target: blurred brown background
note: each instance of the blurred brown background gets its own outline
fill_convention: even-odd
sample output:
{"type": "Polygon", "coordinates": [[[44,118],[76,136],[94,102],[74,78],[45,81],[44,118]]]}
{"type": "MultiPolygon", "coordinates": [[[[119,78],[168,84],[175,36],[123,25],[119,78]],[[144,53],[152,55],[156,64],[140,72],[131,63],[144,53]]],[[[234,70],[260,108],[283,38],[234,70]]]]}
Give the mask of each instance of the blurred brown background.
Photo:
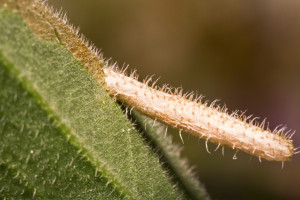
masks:
{"type": "MultiPolygon", "coordinates": [[[[260,1],[256,0],[246,1],[231,0],[227,1],[215,0],[187,0],[183,1],[165,0],[142,1],[138,0],[87,0],[83,1],[67,0],[50,0],[49,4],[66,11],[71,23],[80,27],[82,33],[100,49],[106,58],[111,58],[121,66],[125,64],[130,64],[130,69],[136,69],[140,75],[141,80],[148,75],[156,74],[156,78],[161,77],[157,85],[168,83],[175,87],[183,86],[184,91],[198,91],[198,94],[204,94],[208,100],[221,99],[220,104],[226,104],[230,111],[247,109],[247,113],[269,119],[271,130],[281,123],[298,131],[293,138],[296,147],[300,146],[300,0],[270,0],[260,1]]],[[[226,148],[224,158],[219,150],[210,155],[206,152],[204,142],[192,137],[184,136],[185,144],[183,154],[195,168],[200,180],[206,187],[213,199],[300,199],[300,154],[294,156],[291,162],[286,162],[283,170],[281,170],[281,163],[264,161],[260,164],[257,158],[238,152],[238,160],[233,160],[234,151],[226,148]]],[[[173,130],[174,139],[178,144],[182,145],[178,137],[178,132],[173,130]]],[[[214,149],[215,145],[209,144],[210,152],[214,149]]]]}

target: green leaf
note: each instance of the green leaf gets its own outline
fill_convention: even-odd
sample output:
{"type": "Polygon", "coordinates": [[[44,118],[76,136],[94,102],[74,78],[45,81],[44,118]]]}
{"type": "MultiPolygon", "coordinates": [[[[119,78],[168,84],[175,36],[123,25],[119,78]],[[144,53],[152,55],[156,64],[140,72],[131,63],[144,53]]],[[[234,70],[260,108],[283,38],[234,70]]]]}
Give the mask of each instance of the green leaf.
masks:
{"type": "Polygon", "coordinates": [[[0,8],[0,170],[0,198],[47,199],[117,199],[121,198],[136,199],[184,199],[189,197],[185,190],[178,186],[172,177],[160,163],[159,159],[142,137],[128,121],[117,104],[111,99],[105,90],[103,85],[99,84],[81,62],[74,58],[68,49],[59,43],[39,38],[32,31],[27,25],[21,16],[3,8],[0,8]]]}
{"type": "Polygon", "coordinates": [[[136,111],[133,111],[133,117],[135,121],[138,125],[141,130],[145,132],[145,137],[149,140],[153,147],[156,151],[161,157],[161,162],[165,163],[165,167],[169,169],[178,183],[178,187],[185,191],[186,195],[189,195],[189,198],[202,199],[207,199],[209,198],[204,188],[201,184],[195,177],[192,168],[190,168],[186,160],[182,159],[180,156],[180,147],[173,144],[172,142],[172,138],[166,134],[167,127],[160,123],[150,118],[143,115],[136,111]]]}

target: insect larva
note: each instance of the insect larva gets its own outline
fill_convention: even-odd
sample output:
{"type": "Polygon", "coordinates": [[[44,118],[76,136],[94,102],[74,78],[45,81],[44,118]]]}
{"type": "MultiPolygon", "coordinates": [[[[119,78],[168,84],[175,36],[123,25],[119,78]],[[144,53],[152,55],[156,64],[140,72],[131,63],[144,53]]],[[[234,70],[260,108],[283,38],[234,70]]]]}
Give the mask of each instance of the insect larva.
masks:
{"type": "MultiPolygon", "coordinates": [[[[226,112],[226,108],[215,108],[213,103],[209,106],[205,103],[198,102],[199,99],[188,98],[181,95],[181,91],[172,92],[167,86],[159,90],[148,86],[150,79],[143,83],[138,82],[133,76],[128,77],[123,74],[112,69],[104,67],[105,81],[108,91],[119,100],[133,107],[143,113],[151,117],[167,124],[171,126],[190,133],[198,137],[215,143],[219,145],[223,145],[242,150],[248,153],[268,160],[285,161],[289,159],[295,152],[291,139],[292,134],[286,137],[288,133],[284,133],[285,129],[281,128],[272,132],[268,129],[263,128],[264,122],[259,126],[254,124],[255,117],[247,124],[248,118],[243,116],[238,116],[236,111],[230,115],[226,112]]],[[[98,50],[89,44],[82,36],[78,35],[78,30],[69,25],[65,17],[58,13],[54,12],[44,4],[42,4],[38,1],[18,1],[16,6],[26,8],[21,13],[28,24],[40,37],[48,40],[59,41],[69,49],[70,51],[93,75],[95,79],[102,83],[102,68],[104,61],[98,50]],[[49,22],[45,30],[45,23],[40,27],[35,20],[33,24],[31,19],[43,19],[46,18],[49,22]],[[55,30],[58,34],[53,34],[50,30],[55,30]],[[27,17],[31,15],[35,17],[27,17]]]]}
{"type": "Polygon", "coordinates": [[[165,88],[159,90],[155,88],[148,86],[148,82],[142,83],[136,80],[133,75],[129,77],[120,72],[116,71],[111,68],[104,68],[105,80],[108,91],[119,100],[133,107],[143,113],[151,117],[178,129],[183,130],[196,136],[197,137],[205,139],[218,145],[228,146],[234,149],[237,149],[267,160],[280,161],[287,161],[294,153],[294,147],[290,138],[286,138],[283,133],[285,128],[279,130],[271,131],[263,128],[265,121],[259,126],[254,124],[255,117],[247,124],[248,117],[238,116],[237,111],[230,115],[226,111],[226,109],[214,108],[215,101],[210,105],[205,104],[178,94],[179,92],[171,93],[169,89],[165,88]]]}

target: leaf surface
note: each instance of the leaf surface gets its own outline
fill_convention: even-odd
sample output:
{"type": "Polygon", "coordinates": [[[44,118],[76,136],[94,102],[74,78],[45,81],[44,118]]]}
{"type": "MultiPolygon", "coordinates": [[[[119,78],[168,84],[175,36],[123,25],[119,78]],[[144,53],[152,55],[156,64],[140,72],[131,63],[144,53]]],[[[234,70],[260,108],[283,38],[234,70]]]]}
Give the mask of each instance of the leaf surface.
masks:
{"type": "Polygon", "coordinates": [[[99,197],[103,199],[123,198],[138,199],[174,199],[183,197],[183,192],[178,190],[173,184],[167,174],[162,168],[157,157],[146,144],[140,135],[125,118],[121,110],[106,92],[80,62],[75,59],[65,47],[57,43],[41,39],[32,32],[20,16],[2,8],[0,8],[0,113],[0,173],[1,193],[2,197],[16,197],[20,195],[30,198],[35,197],[60,199],[65,198],[72,198],[89,199],[99,197]]]}

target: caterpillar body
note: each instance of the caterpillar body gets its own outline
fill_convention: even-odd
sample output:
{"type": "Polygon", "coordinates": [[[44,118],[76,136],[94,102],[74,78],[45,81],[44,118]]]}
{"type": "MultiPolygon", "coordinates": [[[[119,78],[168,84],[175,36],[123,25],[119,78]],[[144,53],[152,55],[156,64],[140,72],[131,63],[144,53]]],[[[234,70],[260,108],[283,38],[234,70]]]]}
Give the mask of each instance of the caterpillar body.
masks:
{"type": "Polygon", "coordinates": [[[184,131],[211,142],[221,145],[228,146],[234,149],[241,150],[257,157],[275,161],[287,161],[295,154],[299,153],[293,145],[291,138],[294,133],[286,132],[285,126],[272,131],[268,128],[264,128],[265,121],[260,124],[255,123],[255,118],[251,119],[244,115],[239,115],[235,112],[229,115],[226,109],[215,106],[215,102],[209,105],[201,102],[201,98],[194,98],[188,95],[182,95],[180,90],[173,93],[171,89],[165,86],[161,88],[148,86],[149,79],[142,83],[138,81],[134,73],[130,76],[126,76],[124,72],[119,71],[112,67],[107,67],[107,62],[96,47],[90,44],[83,36],[79,34],[79,30],[70,25],[66,17],[63,13],[54,11],[43,2],[34,0],[30,1],[6,1],[0,2],[1,5],[20,13],[31,28],[38,36],[44,39],[58,42],[67,47],[74,57],[80,61],[101,85],[104,81],[108,92],[119,100],[147,115],[168,125],[184,131]],[[48,23],[39,24],[46,20],[48,23]]]}
{"type": "Polygon", "coordinates": [[[215,102],[209,105],[191,97],[182,95],[180,91],[173,93],[169,88],[165,86],[160,89],[148,86],[148,80],[143,83],[138,81],[134,74],[127,76],[121,71],[112,68],[104,67],[105,81],[109,93],[121,101],[131,106],[145,114],[168,125],[184,131],[190,133],[195,136],[217,144],[231,147],[234,149],[240,150],[264,159],[274,161],[288,161],[294,153],[294,147],[291,140],[292,134],[285,133],[285,127],[272,132],[269,128],[264,128],[265,121],[261,124],[255,123],[255,118],[249,121],[249,117],[242,115],[237,115],[237,111],[230,115],[227,113],[226,108],[215,107],[215,102]]]}

